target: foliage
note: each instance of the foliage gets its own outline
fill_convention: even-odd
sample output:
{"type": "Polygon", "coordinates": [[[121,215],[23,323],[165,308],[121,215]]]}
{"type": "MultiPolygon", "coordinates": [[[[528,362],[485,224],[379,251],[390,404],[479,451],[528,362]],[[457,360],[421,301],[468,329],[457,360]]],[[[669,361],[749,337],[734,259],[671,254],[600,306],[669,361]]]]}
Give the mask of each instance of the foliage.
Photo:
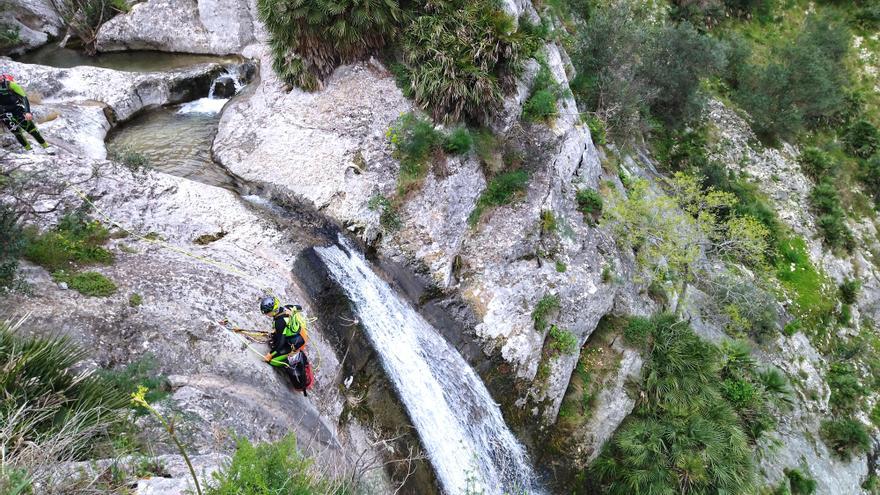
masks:
{"type": "Polygon", "coordinates": [[[69,288],[77,291],[86,296],[99,297],[105,297],[114,294],[117,290],[117,286],[109,279],[100,273],[92,271],[69,273],[63,270],[59,270],[52,273],[53,279],[58,282],[63,282],[68,284],[69,288]]]}
{"type": "Polygon", "coordinates": [[[861,287],[861,283],[859,279],[846,279],[839,287],[840,299],[845,304],[856,304],[858,296],[861,287]]]}
{"type": "Polygon", "coordinates": [[[867,191],[874,199],[876,205],[880,206],[880,155],[875,155],[868,160],[863,162],[862,167],[861,176],[860,178],[867,191]]]}
{"type": "Polygon", "coordinates": [[[527,121],[536,122],[544,122],[548,123],[558,116],[558,111],[557,102],[563,95],[562,87],[555,79],[552,73],[546,63],[542,63],[540,69],[533,82],[530,95],[523,105],[522,114],[522,118],[527,121]]]}
{"type": "Polygon", "coordinates": [[[711,313],[724,317],[728,333],[735,337],[746,335],[759,342],[776,335],[778,315],[776,298],[770,291],[763,287],[759,280],[738,274],[732,271],[722,270],[703,278],[702,284],[709,300],[711,313]]]}
{"type": "Polygon", "coordinates": [[[776,268],[776,277],[781,281],[783,286],[789,293],[794,303],[792,310],[806,328],[813,329],[824,326],[823,323],[835,306],[833,297],[826,288],[828,284],[826,279],[811,262],[804,240],[800,238],[791,238],[779,243],[780,255],[776,268]]]}
{"type": "Polygon", "coordinates": [[[4,203],[0,203],[0,230],[3,234],[0,238],[0,289],[10,287],[14,280],[16,271],[18,266],[18,259],[25,247],[25,241],[22,230],[18,224],[18,216],[12,208],[4,203]]]}
{"type": "Polygon", "coordinates": [[[141,295],[137,293],[132,293],[129,297],[129,305],[132,307],[137,307],[141,305],[143,301],[143,299],[141,295]]]}
{"type": "Polygon", "coordinates": [[[587,218],[589,218],[593,221],[601,215],[603,208],[603,202],[602,198],[598,192],[592,189],[585,188],[577,190],[575,198],[578,206],[578,210],[587,218]]]}
{"type": "Polygon", "coordinates": [[[798,469],[789,469],[784,469],[784,473],[788,479],[791,495],[811,495],[816,492],[817,485],[816,481],[798,469]]]}
{"type": "Polygon", "coordinates": [[[469,152],[473,140],[466,128],[458,128],[448,135],[436,129],[431,121],[413,113],[405,113],[387,130],[387,136],[394,150],[394,155],[401,163],[398,185],[399,192],[405,193],[419,185],[427,173],[431,161],[440,159],[444,151],[463,154],[469,152]]]}
{"type": "Polygon", "coordinates": [[[723,53],[718,44],[686,22],[675,24],[658,23],[645,3],[628,0],[614,0],[591,16],[581,30],[574,61],[578,75],[573,86],[583,108],[593,111],[606,123],[611,134],[618,137],[627,137],[648,128],[648,117],[652,115],[669,125],[678,126],[698,117],[703,105],[703,98],[699,90],[700,79],[722,68],[723,53]]]}
{"type": "Polygon", "coordinates": [[[21,39],[20,36],[20,27],[3,22],[0,22],[0,51],[12,48],[19,44],[21,39]]]}
{"type": "Polygon", "coordinates": [[[149,166],[151,161],[142,153],[127,147],[115,147],[108,150],[108,159],[122,163],[123,165],[132,170],[138,170],[149,166]]]}
{"type": "Polygon", "coordinates": [[[851,455],[866,452],[870,449],[870,436],[862,423],[857,420],[850,418],[837,418],[823,421],[820,428],[820,432],[821,436],[827,445],[839,456],[844,460],[848,460],[851,455]]]}
{"type": "Polygon", "coordinates": [[[548,322],[548,317],[552,314],[558,312],[561,306],[559,296],[554,294],[545,294],[538,302],[532,313],[532,319],[534,322],[534,326],[537,331],[542,332],[547,328],[548,322]]]}
{"type": "Polygon", "coordinates": [[[843,137],[846,151],[853,156],[864,159],[871,158],[880,148],[880,131],[871,122],[864,120],[860,120],[850,125],[843,137]]]}
{"type": "MultiPolygon", "coordinates": [[[[156,403],[166,398],[170,393],[170,384],[166,377],[156,372],[157,363],[153,355],[147,354],[124,366],[117,369],[102,369],[96,373],[103,381],[128,396],[137,391],[141,387],[146,388],[144,399],[151,403],[156,403]]],[[[139,414],[146,414],[146,409],[138,406],[136,410],[139,414]]]]}
{"type": "Polygon", "coordinates": [[[387,231],[394,231],[399,229],[402,224],[397,207],[383,195],[377,194],[370,199],[367,207],[371,210],[380,212],[380,224],[387,231]]]}
{"type": "Polygon", "coordinates": [[[599,145],[605,145],[607,142],[607,132],[605,123],[598,116],[590,114],[586,120],[594,144],[599,145]]]}
{"type": "Polygon", "coordinates": [[[236,451],[230,462],[213,475],[213,480],[206,486],[205,495],[261,495],[269,493],[298,494],[310,494],[314,493],[342,495],[354,492],[342,482],[326,479],[313,468],[313,461],[304,457],[297,449],[295,435],[289,434],[277,442],[254,445],[244,437],[238,438],[236,451]]]}
{"type": "Polygon", "coordinates": [[[740,82],[732,97],[750,114],[752,127],[758,135],[771,140],[791,138],[806,128],[814,129],[834,121],[846,109],[846,90],[852,77],[844,61],[850,45],[850,35],[844,26],[817,15],[809,15],[800,32],[781,46],[774,47],[770,60],[762,64],[750,65],[740,73],[748,75],[740,82]]]}
{"type": "Polygon", "coordinates": [[[475,226],[479,220],[486,208],[510,204],[517,196],[525,191],[528,183],[529,176],[527,172],[522,170],[517,170],[500,174],[490,180],[486,189],[482,192],[468,221],[471,226],[475,226]]]}
{"type": "Polygon", "coordinates": [[[4,454],[0,471],[11,469],[27,469],[31,475],[37,476],[54,463],[85,458],[109,443],[108,432],[125,420],[127,401],[124,393],[99,375],[84,371],[80,363],[86,356],[86,352],[65,337],[40,338],[19,336],[5,324],[0,324],[0,384],[5,392],[0,399],[0,447],[4,454]]]}
{"type": "Polygon", "coordinates": [[[34,492],[28,472],[22,469],[9,469],[4,466],[0,471],[0,493],[8,495],[30,495],[34,492]]]}
{"type": "Polygon", "coordinates": [[[618,494],[647,493],[748,493],[755,484],[755,469],[749,444],[764,429],[753,430],[755,422],[767,428],[768,406],[771,398],[759,381],[747,348],[736,346],[720,349],[696,336],[687,324],[668,314],[655,316],[652,320],[639,394],[641,398],[636,407],[607,444],[591,469],[601,484],[602,493],[618,494]],[[748,434],[744,429],[745,424],[751,426],[748,434]]]}
{"type": "Polygon", "coordinates": [[[852,233],[846,225],[846,215],[842,208],[838,190],[832,181],[826,177],[812,189],[810,196],[811,205],[818,216],[817,225],[827,245],[834,248],[844,248],[848,251],[852,250],[856,244],[852,233]]]}
{"type": "Polygon", "coordinates": [[[822,178],[834,173],[836,171],[837,165],[833,160],[829,154],[815,147],[808,147],[803,150],[799,158],[800,163],[804,173],[818,183],[822,178]]]}
{"type": "Polygon", "coordinates": [[[630,317],[624,330],[623,336],[626,342],[630,345],[641,349],[646,348],[649,343],[649,338],[653,335],[654,329],[654,324],[651,319],[640,317],[630,317]]]}
{"type": "Polygon", "coordinates": [[[129,8],[128,3],[124,0],[52,0],[53,5],[67,27],[69,34],[77,37],[83,45],[86,53],[93,56],[96,52],[95,44],[100,27],[118,13],[128,12],[129,8]]]}
{"type": "Polygon", "coordinates": [[[861,408],[861,401],[868,391],[862,386],[860,378],[853,367],[846,363],[833,363],[830,367],[826,377],[831,393],[829,404],[833,409],[835,413],[851,413],[855,412],[861,408]]]}
{"type": "Polygon", "coordinates": [[[393,34],[405,16],[396,0],[347,0],[336,2],[329,0],[306,1],[298,0],[258,0],[257,4],[259,15],[270,34],[269,44],[273,54],[273,69],[281,79],[308,91],[314,91],[321,87],[323,79],[331,73],[338,65],[354,61],[373,50],[382,47],[387,39],[393,34]]]}
{"type": "Polygon", "coordinates": [[[556,217],[552,210],[542,210],[540,214],[541,226],[541,232],[547,234],[551,234],[557,230],[558,226],[556,217]]]}
{"type": "Polygon", "coordinates": [[[96,220],[88,220],[78,213],[65,216],[53,230],[41,234],[34,228],[26,229],[25,235],[27,240],[24,252],[25,258],[51,271],[68,268],[83,264],[110,264],[113,260],[112,253],[100,246],[109,239],[109,231],[96,220]]]}
{"type": "Polygon", "coordinates": [[[551,340],[550,345],[551,349],[562,354],[576,354],[578,351],[578,343],[576,338],[573,333],[568,330],[560,328],[555,325],[551,325],[549,335],[551,340]]]}
{"type": "Polygon", "coordinates": [[[445,151],[454,155],[463,155],[469,153],[473,145],[473,139],[467,128],[463,126],[459,126],[448,135],[444,140],[443,147],[445,151]]]}
{"type": "Polygon", "coordinates": [[[531,56],[539,42],[526,30],[515,31],[514,19],[503,12],[498,0],[480,0],[467,2],[463,0],[452,0],[426,5],[424,13],[415,17],[403,30],[400,41],[411,94],[418,105],[429,110],[437,121],[456,121],[463,117],[484,124],[500,105],[504,94],[512,89],[525,60],[531,56]]]}

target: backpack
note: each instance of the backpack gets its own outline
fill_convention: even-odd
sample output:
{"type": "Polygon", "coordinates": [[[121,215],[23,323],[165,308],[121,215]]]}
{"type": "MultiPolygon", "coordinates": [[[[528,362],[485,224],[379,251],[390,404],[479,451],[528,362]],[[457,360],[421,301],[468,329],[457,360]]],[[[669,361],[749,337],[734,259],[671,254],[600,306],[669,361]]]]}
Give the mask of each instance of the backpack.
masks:
{"type": "Polygon", "coordinates": [[[307,343],[309,339],[306,327],[306,320],[303,315],[301,306],[292,305],[290,306],[285,306],[281,314],[285,319],[287,325],[284,331],[284,335],[287,337],[292,337],[299,333],[303,339],[304,343],[307,343]]]}
{"type": "Polygon", "coordinates": [[[312,368],[307,356],[304,351],[300,351],[293,353],[288,356],[288,366],[286,370],[288,376],[294,389],[303,393],[307,397],[307,391],[312,388],[314,380],[312,368]]]}

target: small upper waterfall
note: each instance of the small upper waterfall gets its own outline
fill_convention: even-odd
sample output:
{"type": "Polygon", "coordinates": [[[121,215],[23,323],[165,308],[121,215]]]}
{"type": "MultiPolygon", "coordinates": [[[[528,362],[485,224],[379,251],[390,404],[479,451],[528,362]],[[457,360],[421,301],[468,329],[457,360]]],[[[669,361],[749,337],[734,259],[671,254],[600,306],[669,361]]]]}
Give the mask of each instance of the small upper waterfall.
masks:
{"type": "Polygon", "coordinates": [[[240,90],[244,85],[240,69],[227,69],[224,73],[220,74],[212,83],[207,97],[192,101],[182,105],[178,111],[179,114],[197,113],[214,114],[219,113],[232,96],[240,90]]]}
{"type": "Polygon", "coordinates": [[[351,300],[372,344],[377,351],[387,375],[394,385],[416,428],[444,491],[451,495],[467,493],[505,494],[538,493],[534,475],[525,451],[505,424],[499,406],[495,403],[484,384],[460,354],[412,307],[395,293],[390,286],[375,274],[360,253],[340,239],[342,246],[319,247],[315,249],[331,275],[351,300]]]}

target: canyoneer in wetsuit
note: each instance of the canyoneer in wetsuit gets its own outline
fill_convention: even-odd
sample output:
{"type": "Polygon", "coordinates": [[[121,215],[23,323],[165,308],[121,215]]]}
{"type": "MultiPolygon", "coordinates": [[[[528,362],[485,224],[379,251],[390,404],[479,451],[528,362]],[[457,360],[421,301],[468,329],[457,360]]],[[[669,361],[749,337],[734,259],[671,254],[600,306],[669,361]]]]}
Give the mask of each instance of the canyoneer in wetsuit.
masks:
{"type": "Polygon", "coordinates": [[[0,120],[13,134],[21,145],[27,150],[31,150],[32,148],[26,137],[26,133],[31,134],[42,147],[50,154],[55,154],[37,128],[33,120],[33,116],[30,111],[30,105],[26,94],[22,87],[14,81],[12,77],[4,74],[0,76],[0,120]]]}
{"type": "Polygon", "coordinates": [[[302,313],[302,308],[297,305],[289,305],[281,306],[279,300],[272,296],[266,296],[260,300],[260,309],[263,314],[273,319],[273,328],[269,342],[270,352],[264,356],[264,360],[273,366],[283,368],[295,389],[307,395],[306,391],[311,387],[313,380],[311,366],[304,351],[304,347],[308,339],[306,327],[306,320],[302,313]]]}

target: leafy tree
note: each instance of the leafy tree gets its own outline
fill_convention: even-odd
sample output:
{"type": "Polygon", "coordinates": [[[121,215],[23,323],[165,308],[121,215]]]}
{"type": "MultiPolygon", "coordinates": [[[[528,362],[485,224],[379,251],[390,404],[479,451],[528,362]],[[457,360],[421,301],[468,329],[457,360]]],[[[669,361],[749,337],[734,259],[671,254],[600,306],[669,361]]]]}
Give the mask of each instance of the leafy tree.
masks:
{"type": "Polygon", "coordinates": [[[638,180],[631,187],[627,196],[612,190],[604,216],[618,240],[634,250],[639,265],[651,271],[657,277],[680,281],[679,299],[675,312],[679,312],[690,282],[694,279],[703,253],[712,253],[726,259],[749,264],[763,264],[767,245],[768,230],[758,220],[749,216],[739,216],[731,213],[737,202],[735,195],[710,188],[704,191],[698,178],[678,172],[671,181],[671,195],[652,191],[646,181],[638,180]]]}
{"type": "Polygon", "coordinates": [[[86,52],[90,55],[94,55],[96,51],[95,45],[99,29],[106,22],[119,13],[129,11],[129,4],[124,0],[52,0],[55,9],[64,21],[71,34],[79,38],[86,52]]]}
{"type": "Polygon", "coordinates": [[[880,207],[880,155],[876,155],[862,163],[861,180],[868,192],[874,199],[876,204],[880,207]]]}
{"type": "Polygon", "coordinates": [[[850,74],[844,60],[850,46],[850,35],[844,26],[812,14],[807,19],[801,32],[788,43],[776,48],[769,62],[762,66],[753,66],[742,73],[752,74],[743,81],[734,95],[735,100],[749,112],[753,128],[758,135],[771,139],[790,138],[805,128],[816,128],[834,121],[846,109],[846,89],[849,85],[850,74]]]}

